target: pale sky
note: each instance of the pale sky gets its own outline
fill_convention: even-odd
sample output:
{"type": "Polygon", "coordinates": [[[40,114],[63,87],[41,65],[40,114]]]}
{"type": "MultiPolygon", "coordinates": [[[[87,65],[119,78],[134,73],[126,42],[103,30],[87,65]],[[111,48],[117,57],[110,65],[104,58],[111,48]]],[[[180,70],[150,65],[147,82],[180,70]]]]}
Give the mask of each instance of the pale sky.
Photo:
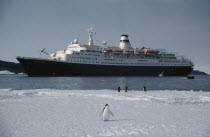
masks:
{"type": "Polygon", "coordinates": [[[140,47],[144,46],[157,49],[158,48],[165,49],[170,52],[174,52],[180,55],[184,55],[191,59],[195,65],[195,69],[204,71],[210,74],[210,0],[0,0],[0,60],[17,62],[14,56],[23,56],[38,57],[41,49],[46,48],[49,53],[58,50],[64,50],[75,37],[82,43],[87,43],[87,29],[91,26],[95,27],[96,34],[94,37],[94,44],[102,46],[102,41],[106,40],[109,46],[119,46],[119,39],[121,34],[128,34],[132,47],[140,47]]]}

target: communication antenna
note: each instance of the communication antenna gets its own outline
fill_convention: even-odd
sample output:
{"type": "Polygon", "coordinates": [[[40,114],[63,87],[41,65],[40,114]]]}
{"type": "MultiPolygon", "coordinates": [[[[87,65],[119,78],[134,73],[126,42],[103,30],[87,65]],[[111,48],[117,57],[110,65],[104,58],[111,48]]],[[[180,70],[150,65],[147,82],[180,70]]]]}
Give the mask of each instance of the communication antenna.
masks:
{"type": "Polygon", "coordinates": [[[94,45],[93,40],[93,33],[96,34],[96,33],[93,28],[92,25],[90,29],[88,29],[88,37],[89,37],[88,41],[88,45],[94,45]]]}
{"type": "Polygon", "coordinates": [[[40,57],[43,52],[45,54],[48,55],[50,54],[46,52],[46,48],[45,48],[41,50],[39,55],[40,57]]]}

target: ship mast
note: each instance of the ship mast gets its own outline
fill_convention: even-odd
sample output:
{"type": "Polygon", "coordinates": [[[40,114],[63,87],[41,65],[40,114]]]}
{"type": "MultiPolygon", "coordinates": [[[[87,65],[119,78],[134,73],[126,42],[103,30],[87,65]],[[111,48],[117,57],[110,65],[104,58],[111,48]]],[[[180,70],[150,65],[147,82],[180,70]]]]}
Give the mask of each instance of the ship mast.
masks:
{"type": "Polygon", "coordinates": [[[88,41],[88,45],[91,45],[89,46],[94,45],[93,40],[93,35],[92,35],[94,31],[92,26],[89,30],[88,28],[88,37],[89,37],[88,41]]]}

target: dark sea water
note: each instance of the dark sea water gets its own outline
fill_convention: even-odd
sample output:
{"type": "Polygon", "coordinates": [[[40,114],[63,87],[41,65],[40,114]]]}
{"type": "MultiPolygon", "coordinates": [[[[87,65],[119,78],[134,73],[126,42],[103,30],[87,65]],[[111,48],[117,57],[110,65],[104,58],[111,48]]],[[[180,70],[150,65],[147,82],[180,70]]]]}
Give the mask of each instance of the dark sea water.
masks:
{"type": "Polygon", "coordinates": [[[197,75],[196,74],[195,79],[188,79],[184,77],[28,77],[25,75],[0,75],[0,89],[11,89],[15,90],[30,89],[54,89],[85,90],[92,90],[109,89],[116,90],[120,85],[122,89],[123,88],[127,85],[129,90],[138,90],[142,91],[143,86],[146,86],[148,90],[186,90],[201,91],[199,90],[206,91],[210,91],[210,76],[208,75],[197,75]]]}

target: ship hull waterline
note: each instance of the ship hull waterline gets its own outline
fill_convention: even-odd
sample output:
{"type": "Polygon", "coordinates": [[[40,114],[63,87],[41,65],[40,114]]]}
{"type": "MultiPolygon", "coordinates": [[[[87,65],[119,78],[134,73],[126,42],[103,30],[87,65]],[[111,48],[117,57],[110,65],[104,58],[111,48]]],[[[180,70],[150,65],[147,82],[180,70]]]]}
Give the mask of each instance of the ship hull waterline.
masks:
{"type": "Polygon", "coordinates": [[[58,61],[46,59],[33,58],[25,57],[17,57],[17,59],[20,63],[24,69],[26,74],[30,77],[43,77],[74,76],[79,76],[83,77],[94,76],[92,77],[107,76],[109,77],[114,76],[121,76],[125,77],[128,76],[132,77],[149,76],[159,76],[162,72],[164,76],[187,76],[191,72],[193,68],[190,66],[127,66],[111,65],[91,64],[71,63],[62,61],[58,61]]]}

